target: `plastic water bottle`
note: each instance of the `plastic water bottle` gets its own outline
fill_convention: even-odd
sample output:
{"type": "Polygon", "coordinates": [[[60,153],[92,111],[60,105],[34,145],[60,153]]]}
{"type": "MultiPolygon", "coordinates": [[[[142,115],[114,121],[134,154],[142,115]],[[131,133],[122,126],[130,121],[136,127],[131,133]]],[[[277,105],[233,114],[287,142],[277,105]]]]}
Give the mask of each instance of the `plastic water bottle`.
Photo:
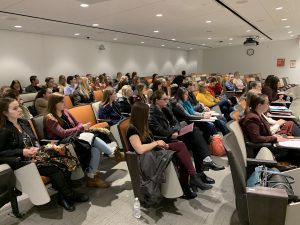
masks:
{"type": "Polygon", "coordinates": [[[138,199],[139,198],[135,198],[134,200],[133,211],[133,216],[138,219],[141,218],[141,214],[140,203],[138,199]]]}
{"type": "Polygon", "coordinates": [[[287,102],[290,102],[290,96],[287,96],[286,99],[287,102]]]}

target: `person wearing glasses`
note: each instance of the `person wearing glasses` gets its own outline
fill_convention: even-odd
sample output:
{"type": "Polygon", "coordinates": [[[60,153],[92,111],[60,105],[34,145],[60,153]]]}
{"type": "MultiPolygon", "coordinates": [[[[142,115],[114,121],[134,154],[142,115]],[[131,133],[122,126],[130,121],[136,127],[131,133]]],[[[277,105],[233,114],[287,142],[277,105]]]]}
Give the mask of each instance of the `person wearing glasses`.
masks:
{"type": "Polygon", "coordinates": [[[163,137],[166,142],[170,143],[173,141],[179,140],[183,141],[190,150],[192,150],[195,163],[196,170],[199,175],[204,183],[209,183],[211,184],[215,182],[212,178],[207,177],[203,172],[203,170],[209,170],[207,169],[218,170],[223,170],[224,167],[215,163],[210,156],[210,151],[201,131],[195,126],[192,131],[184,135],[179,136],[180,124],[174,116],[172,112],[167,106],[169,98],[168,97],[163,90],[159,90],[153,93],[152,102],[150,109],[149,125],[151,132],[155,135],[163,137]]]}

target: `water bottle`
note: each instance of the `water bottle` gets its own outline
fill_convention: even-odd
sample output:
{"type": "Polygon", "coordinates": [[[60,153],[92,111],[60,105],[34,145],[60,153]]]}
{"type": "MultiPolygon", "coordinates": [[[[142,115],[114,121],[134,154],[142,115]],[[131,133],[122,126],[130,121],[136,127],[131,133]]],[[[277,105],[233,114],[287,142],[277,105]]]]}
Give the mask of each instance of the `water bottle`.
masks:
{"type": "Polygon", "coordinates": [[[135,198],[134,200],[133,211],[133,216],[138,219],[141,217],[140,203],[138,199],[139,198],[135,198]]]}
{"type": "Polygon", "coordinates": [[[290,102],[290,96],[287,96],[286,99],[287,102],[290,102]]]}

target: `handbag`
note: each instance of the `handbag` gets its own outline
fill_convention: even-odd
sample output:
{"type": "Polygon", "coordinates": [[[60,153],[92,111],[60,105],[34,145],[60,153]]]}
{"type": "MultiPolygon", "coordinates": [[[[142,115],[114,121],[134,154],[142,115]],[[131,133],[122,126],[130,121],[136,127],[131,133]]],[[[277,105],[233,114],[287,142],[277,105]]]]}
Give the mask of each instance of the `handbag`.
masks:
{"type": "Polygon", "coordinates": [[[271,169],[264,166],[257,166],[247,181],[247,187],[261,186],[275,188],[285,189],[288,195],[294,195],[294,193],[293,189],[291,185],[295,182],[295,179],[291,176],[290,175],[281,173],[277,168],[271,168],[271,169]]]}
{"type": "Polygon", "coordinates": [[[212,154],[212,155],[219,156],[223,156],[227,153],[225,153],[225,149],[222,141],[220,136],[218,135],[213,135],[211,138],[210,143],[210,147],[212,154]]]}
{"type": "Polygon", "coordinates": [[[87,141],[80,139],[79,139],[77,135],[73,135],[65,138],[59,141],[59,144],[72,144],[76,154],[78,158],[83,169],[84,171],[87,167],[88,168],[90,160],[91,160],[91,145],[87,141]]]}

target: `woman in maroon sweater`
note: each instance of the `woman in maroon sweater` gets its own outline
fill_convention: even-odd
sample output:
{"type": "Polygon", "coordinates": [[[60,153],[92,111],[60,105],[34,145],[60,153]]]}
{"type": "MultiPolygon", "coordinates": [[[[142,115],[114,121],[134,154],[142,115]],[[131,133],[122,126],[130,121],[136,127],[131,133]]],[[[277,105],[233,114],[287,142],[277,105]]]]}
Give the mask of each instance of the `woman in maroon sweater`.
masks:
{"type": "Polygon", "coordinates": [[[270,126],[266,119],[261,115],[268,111],[269,107],[269,103],[268,96],[263,94],[259,94],[257,95],[253,95],[250,97],[249,104],[249,111],[245,112],[245,116],[240,122],[240,124],[246,137],[252,142],[257,143],[272,142],[270,143],[275,142],[284,141],[285,139],[281,136],[276,134],[272,135],[270,130],[270,126]]]}

